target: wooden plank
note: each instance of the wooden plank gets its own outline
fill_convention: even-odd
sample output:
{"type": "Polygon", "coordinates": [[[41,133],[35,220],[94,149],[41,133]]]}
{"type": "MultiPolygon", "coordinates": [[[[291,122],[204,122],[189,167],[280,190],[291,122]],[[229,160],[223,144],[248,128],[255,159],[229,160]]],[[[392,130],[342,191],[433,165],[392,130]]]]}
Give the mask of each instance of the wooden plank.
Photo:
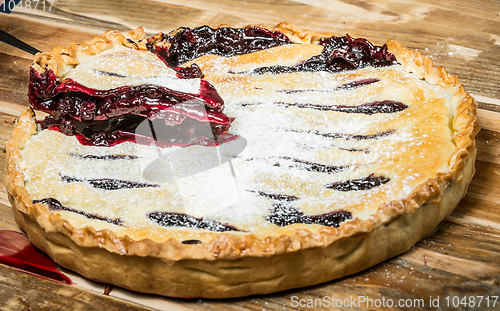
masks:
{"type": "Polygon", "coordinates": [[[51,281],[12,269],[0,264],[0,294],[0,305],[3,310],[7,311],[30,310],[105,310],[109,311],[130,310],[143,311],[152,309],[105,295],[83,290],[77,287],[51,281]]]}
{"type": "MultiPolygon", "coordinates": [[[[476,137],[476,144],[478,147],[477,160],[493,163],[500,164],[500,146],[497,144],[500,138],[500,134],[494,131],[490,131],[483,129],[479,133],[476,137]]],[[[490,172],[497,176],[500,176],[500,173],[497,169],[493,168],[490,172]]]]}
{"type": "Polygon", "coordinates": [[[440,252],[434,251],[420,247],[416,247],[399,257],[399,259],[407,260],[436,269],[465,277],[469,279],[494,285],[498,285],[498,276],[500,273],[500,266],[495,266],[474,260],[459,258],[440,252]],[[463,267],[468,267],[468,269],[463,269],[463,267]]]}
{"type": "Polygon", "coordinates": [[[17,117],[20,116],[23,111],[24,111],[28,108],[27,104],[26,106],[8,102],[6,101],[0,101],[0,112],[9,115],[17,117]]]}
{"type": "Polygon", "coordinates": [[[477,115],[480,127],[485,129],[497,132],[500,132],[500,112],[489,111],[487,110],[482,109],[478,109],[477,115]]]}

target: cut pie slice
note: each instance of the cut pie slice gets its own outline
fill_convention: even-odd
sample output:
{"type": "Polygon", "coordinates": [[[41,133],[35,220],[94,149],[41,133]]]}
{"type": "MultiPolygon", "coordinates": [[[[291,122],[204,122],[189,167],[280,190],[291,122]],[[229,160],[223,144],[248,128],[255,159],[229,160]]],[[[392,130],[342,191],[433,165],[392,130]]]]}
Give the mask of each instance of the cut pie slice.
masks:
{"type": "Polygon", "coordinates": [[[392,40],[379,47],[365,39],[303,31],[285,22],[271,29],[264,26],[180,28],[170,33],[146,38],[141,28],[125,33],[110,31],[92,41],[37,54],[31,70],[29,97],[32,108],[22,115],[6,148],[8,156],[6,183],[17,221],[35,245],[47,253],[55,262],[86,277],[143,292],[178,297],[225,298],[267,293],[322,283],[361,271],[407,250],[426,235],[432,233],[461,200],[474,173],[476,122],[476,104],[456,78],[416,51],[408,51],[392,40]],[[36,121],[34,109],[50,114],[43,121],[36,121]]]}

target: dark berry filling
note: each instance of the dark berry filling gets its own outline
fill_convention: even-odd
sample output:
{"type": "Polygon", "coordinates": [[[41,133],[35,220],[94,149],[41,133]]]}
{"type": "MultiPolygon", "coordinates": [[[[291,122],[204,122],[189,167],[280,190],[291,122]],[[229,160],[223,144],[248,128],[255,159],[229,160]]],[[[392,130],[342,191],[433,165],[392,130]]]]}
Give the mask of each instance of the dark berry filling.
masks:
{"type": "Polygon", "coordinates": [[[156,184],[143,183],[131,181],[114,179],[107,178],[97,179],[85,179],[67,176],[62,175],[61,180],[66,183],[80,182],[88,184],[95,188],[106,190],[117,190],[127,188],[140,188],[157,187],[161,186],[156,184]]]}
{"type": "Polygon", "coordinates": [[[155,144],[161,147],[178,146],[187,146],[195,144],[209,146],[213,146],[237,138],[227,132],[229,129],[229,124],[220,124],[209,122],[203,122],[193,118],[188,118],[181,114],[178,120],[178,124],[171,122],[167,124],[165,115],[172,110],[168,110],[158,115],[152,120],[145,117],[134,115],[126,115],[117,117],[104,121],[96,121],[92,122],[84,121],[68,121],[62,124],[57,120],[50,116],[46,117],[40,124],[43,129],[57,130],[67,135],[73,135],[79,139],[80,143],[84,145],[107,146],[112,146],[125,141],[131,141],[146,145],[151,145],[155,144]]]}
{"type": "MultiPolygon", "coordinates": [[[[408,108],[408,106],[398,101],[388,100],[384,100],[382,101],[378,101],[367,103],[361,105],[355,106],[346,106],[344,105],[332,106],[331,110],[334,111],[349,113],[358,113],[365,114],[369,115],[379,113],[395,113],[400,112],[408,108]]],[[[325,107],[324,106],[319,109],[317,105],[311,109],[330,110],[328,109],[321,109],[325,107]]],[[[303,108],[309,108],[309,104],[308,107],[303,108]]]]}
{"type": "Polygon", "coordinates": [[[262,160],[274,166],[279,167],[286,167],[292,169],[300,169],[309,171],[314,172],[331,174],[346,170],[351,166],[344,165],[334,165],[334,166],[317,163],[290,157],[286,156],[278,156],[280,157],[256,158],[252,158],[248,159],[249,161],[254,160],[262,160]]]}
{"type": "Polygon", "coordinates": [[[94,69],[92,71],[98,74],[107,76],[111,76],[123,78],[126,78],[127,76],[113,72],[105,71],[94,69]]]}
{"type": "Polygon", "coordinates": [[[139,143],[154,144],[156,139],[149,137],[141,140],[139,136],[145,136],[134,132],[140,122],[146,119],[153,120],[162,119],[157,124],[163,123],[167,136],[171,136],[173,132],[177,132],[176,136],[168,141],[159,142],[161,146],[194,144],[199,141],[212,140],[213,145],[213,134],[224,137],[232,136],[227,131],[232,121],[223,112],[223,101],[213,87],[207,81],[201,81],[201,89],[200,94],[192,94],[175,91],[164,87],[151,85],[126,86],[104,91],[88,88],[72,80],[67,79],[61,83],[57,82],[55,75],[50,69],[41,74],[32,68],[30,75],[29,97],[32,108],[52,114],[42,123],[42,127],[57,130],[67,135],[76,135],[82,144],[101,146],[110,146],[126,141],[134,141],[139,143]],[[211,137],[202,136],[195,128],[213,128],[216,133],[209,133],[211,137]]]}
{"type": "Polygon", "coordinates": [[[185,63],[207,54],[213,54],[227,57],[237,55],[250,53],[286,44],[291,44],[291,41],[281,32],[271,31],[261,27],[254,26],[243,28],[219,27],[215,29],[205,26],[192,29],[188,28],[181,28],[172,35],[164,35],[157,41],[151,40],[149,47],[151,51],[159,56],[170,67],[175,68],[185,63]]]}
{"type": "Polygon", "coordinates": [[[189,79],[200,78],[200,79],[204,77],[204,75],[200,68],[195,64],[190,65],[192,66],[186,67],[179,67],[175,68],[178,77],[182,79],[189,79]]]}
{"type": "Polygon", "coordinates": [[[324,111],[332,111],[348,113],[357,113],[370,115],[378,113],[394,113],[402,111],[408,108],[408,106],[398,101],[388,100],[381,101],[377,101],[363,104],[355,106],[349,106],[341,105],[331,106],[317,105],[306,103],[276,103],[285,106],[292,106],[300,108],[306,108],[319,110],[324,111]]]}
{"type": "Polygon", "coordinates": [[[192,216],[186,214],[163,212],[152,212],[147,214],[147,215],[151,220],[159,225],[166,227],[186,227],[190,228],[203,229],[216,232],[242,231],[230,225],[220,223],[212,219],[196,218],[192,216]]]}
{"type": "Polygon", "coordinates": [[[380,80],[376,78],[368,78],[370,79],[365,79],[351,82],[341,85],[332,89],[299,89],[289,90],[277,91],[288,94],[304,92],[333,92],[343,90],[348,90],[353,89],[367,85],[379,82],[380,80]]]}
{"type": "Polygon", "coordinates": [[[390,181],[389,177],[381,176],[375,176],[373,173],[368,176],[363,178],[347,180],[348,181],[338,182],[326,185],[327,188],[336,190],[341,191],[349,191],[368,190],[382,185],[390,181]]]}
{"type": "Polygon", "coordinates": [[[335,133],[325,133],[317,131],[308,131],[290,130],[286,130],[288,131],[300,133],[306,133],[310,134],[317,135],[329,138],[342,138],[348,140],[352,139],[356,140],[360,140],[377,139],[393,134],[396,130],[388,130],[383,132],[372,134],[365,135],[357,134],[335,133]]]}
{"type": "MultiPolygon", "coordinates": [[[[378,113],[396,113],[404,110],[408,108],[408,106],[398,101],[388,100],[381,101],[377,101],[363,104],[355,106],[350,106],[340,105],[330,106],[318,105],[307,103],[289,103],[279,102],[273,103],[280,106],[289,107],[291,106],[294,107],[312,109],[324,111],[331,111],[347,113],[357,113],[370,115],[378,113]]],[[[259,105],[261,104],[245,104],[242,106],[259,105]]]]}
{"type": "Polygon", "coordinates": [[[191,245],[201,244],[202,242],[201,240],[193,239],[189,240],[184,240],[181,242],[182,244],[191,245]]]}
{"type": "Polygon", "coordinates": [[[138,158],[138,156],[132,155],[115,154],[109,155],[85,155],[73,153],[67,153],[69,156],[74,157],[79,159],[100,160],[133,160],[138,158]]]}
{"type": "Polygon", "coordinates": [[[315,215],[306,215],[301,211],[293,206],[293,202],[300,199],[299,197],[286,195],[269,193],[262,191],[250,191],[256,193],[261,196],[268,198],[275,201],[270,210],[270,215],[265,216],[265,219],[269,222],[279,226],[286,226],[297,223],[308,224],[315,224],[333,227],[338,227],[343,222],[352,218],[352,214],[350,212],[341,210],[315,215]]]}
{"type": "Polygon", "coordinates": [[[287,195],[270,193],[263,191],[257,191],[247,190],[250,192],[256,193],[261,196],[274,200],[279,201],[290,202],[294,201],[299,200],[299,197],[287,195]]]}
{"type": "Polygon", "coordinates": [[[130,114],[134,114],[148,117],[166,109],[185,103],[198,104],[206,107],[212,111],[222,113],[224,103],[214,88],[207,81],[201,80],[200,93],[196,94],[179,92],[162,86],[152,85],[124,86],[108,90],[98,90],[86,87],[70,79],[59,82],[52,70],[47,70],[43,73],[39,73],[32,67],[30,73],[29,100],[34,109],[52,114],[55,119],[66,119],[78,121],[92,121],[107,120],[114,117],[130,114]]]}
{"type": "Polygon", "coordinates": [[[38,200],[33,200],[33,203],[42,203],[47,204],[50,210],[61,210],[73,212],[84,216],[90,219],[105,221],[112,224],[121,226],[123,225],[123,221],[119,218],[111,219],[100,215],[88,213],[75,209],[63,206],[59,201],[53,198],[48,198],[44,199],[38,200]]]}
{"type": "Polygon", "coordinates": [[[286,66],[280,65],[265,67],[260,67],[250,71],[240,73],[261,74],[267,73],[274,74],[300,72],[311,72],[324,71],[332,73],[350,70],[362,69],[368,66],[377,67],[391,66],[397,64],[395,56],[387,50],[387,45],[375,46],[367,40],[363,38],[353,38],[348,35],[341,37],[322,38],[319,43],[324,46],[322,53],[312,57],[294,66],[286,66]]]}
{"type": "Polygon", "coordinates": [[[311,216],[307,215],[287,202],[275,202],[270,211],[270,215],[265,216],[265,219],[271,223],[280,226],[286,226],[297,223],[306,224],[315,224],[333,227],[338,227],[343,222],[352,218],[352,214],[350,212],[341,210],[311,216]]]}

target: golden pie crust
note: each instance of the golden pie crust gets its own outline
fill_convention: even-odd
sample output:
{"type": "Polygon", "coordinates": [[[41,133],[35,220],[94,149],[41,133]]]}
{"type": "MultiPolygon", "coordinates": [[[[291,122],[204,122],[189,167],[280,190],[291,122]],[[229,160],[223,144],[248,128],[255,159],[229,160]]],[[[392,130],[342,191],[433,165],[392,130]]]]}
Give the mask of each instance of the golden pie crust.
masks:
{"type": "MultiPolygon", "coordinates": [[[[424,146],[413,149],[408,154],[424,149],[427,160],[417,160],[413,163],[407,158],[383,162],[379,170],[396,170],[406,174],[412,170],[418,170],[423,179],[411,184],[403,197],[388,199],[387,191],[374,192],[373,199],[362,198],[359,202],[381,202],[368,207],[354,204],[346,206],[356,217],[335,227],[312,224],[294,224],[286,226],[256,225],[255,230],[240,223],[244,231],[215,232],[197,229],[192,232],[183,228],[139,225],[119,227],[109,223],[91,220],[75,214],[49,210],[46,204],[32,202],[39,195],[31,185],[31,180],[42,179],[46,172],[40,167],[31,167],[24,158],[32,159],[38,147],[52,149],[58,145],[75,145],[75,139],[53,131],[42,137],[36,123],[34,111],[28,110],[23,113],[6,145],[7,171],[5,182],[16,220],[35,246],[43,250],[58,264],[88,278],[142,292],[177,297],[225,298],[269,293],[322,283],[359,272],[406,251],[421,239],[433,232],[461,200],[474,173],[476,122],[476,102],[466,92],[455,76],[448,74],[443,67],[434,67],[431,59],[416,51],[407,50],[389,39],[388,48],[396,57],[400,67],[395,74],[392,69],[382,70],[382,77],[397,74],[397,78],[418,85],[423,84],[446,95],[428,101],[415,112],[401,113],[403,119],[387,122],[385,126],[402,126],[416,118],[418,113],[427,113],[430,117],[423,124],[443,123],[435,128],[430,125],[419,134],[424,146]],[[185,239],[200,239],[201,244],[182,244],[185,239]],[[430,131],[449,129],[432,137],[430,131]],[[445,108],[435,108],[444,102],[446,97],[445,108]]],[[[266,80],[261,76],[229,76],[218,68],[225,68],[237,72],[256,68],[264,57],[267,62],[300,60],[319,53],[318,39],[333,35],[300,30],[289,24],[283,23],[269,30],[282,32],[297,45],[280,47],[244,55],[224,58],[211,55],[203,56],[189,63],[196,63],[225,100],[226,110],[237,115],[239,110],[230,107],[241,96],[261,96],[264,88],[293,87],[297,81],[311,81],[308,75],[294,77],[293,81],[266,80]],[[235,85],[258,85],[254,88],[242,87],[232,91],[235,85]]],[[[98,54],[115,45],[129,49],[131,53],[147,52],[145,33],[140,28],[126,33],[111,31],[87,43],[54,48],[51,52],[36,55],[33,67],[39,72],[50,69],[60,76],[65,76],[87,57],[98,54]]],[[[275,184],[296,181],[285,172],[274,179],[263,174],[261,186],[272,190],[275,184]]],[[[363,78],[374,73],[369,69],[337,74],[336,79],[347,82],[354,76],[363,78]]],[[[416,89],[406,94],[416,106],[433,92],[416,89]]],[[[245,134],[245,117],[236,116],[235,130],[245,134]]],[[[316,213],[313,199],[299,206],[307,212],[316,213]]],[[[276,107],[261,107],[261,113],[277,114],[276,107]]],[[[170,192],[158,190],[157,196],[168,199],[170,192]]],[[[296,195],[298,185],[291,185],[289,195],[296,195]]],[[[376,126],[370,131],[381,132],[385,127],[376,126]]],[[[328,154],[319,154],[316,159],[328,159],[328,154]]],[[[149,42],[162,41],[160,34],[149,42]]],[[[314,123],[306,125],[314,128],[321,125],[314,123]]],[[[297,113],[292,107],[289,112],[292,116],[297,113]]],[[[68,187],[61,186],[62,191],[70,191],[68,187]]]]}

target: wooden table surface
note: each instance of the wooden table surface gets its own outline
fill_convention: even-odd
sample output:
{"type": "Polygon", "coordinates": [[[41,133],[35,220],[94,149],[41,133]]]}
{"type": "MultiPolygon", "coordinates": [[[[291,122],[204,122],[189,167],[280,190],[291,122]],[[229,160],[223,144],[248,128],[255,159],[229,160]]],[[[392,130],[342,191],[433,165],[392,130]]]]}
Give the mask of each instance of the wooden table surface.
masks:
{"type": "MultiPolygon", "coordinates": [[[[305,310],[324,309],[325,305],[318,305],[318,300],[339,299],[355,299],[354,304],[339,308],[345,310],[395,310],[400,298],[407,305],[401,310],[500,310],[500,297],[493,307],[493,301],[500,293],[500,1],[488,0],[415,1],[379,0],[262,0],[246,1],[224,0],[166,0],[162,1],[110,0],[59,0],[39,2],[22,0],[23,5],[9,14],[0,13],[0,28],[41,50],[49,50],[52,46],[90,39],[109,29],[127,30],[143,25],[148,35],[185,26],[194,27],[206,24],[213,27],[222,24],[239,27],[249,24],[274,25],[282,21],[292,22],[301,28],[367,37],[379,45],[392,38],[409,48],[417,48],[453,74],[458,75],[469,93],[475,97],[479,106],[479,121],[482,128],[477,138],[478,154],[476,167],[477,171],[466,196],[435,234],[423,240],[406,253],[356,275],[317,286],[269,295],[226,300],[182,300],[143,295],[138,298],[131,293],[114,290],[108,295],[76,285],[65,285],[40,278],[0,265],[0,310],[148,310],[146,301],[157,301],[156,308],[167,310],[305,310]],[[374,300],[373,306],[356,301],[359,296],[374,300]],[[419,299],[425,303],[419,307],[409,307],[419,299]],[[389,299],[394,302],[393,308],[387,307],[389,299]],[[480,306],[478,296],[484,297],[480,306]]],[[[8,139],[16,118],[27,105],[28,71],[33,56],[0,42],[0,166],[5,167],[4,142],[8,139]]],[[[4,189],[0,193],[0,229],[20,231],[14,221],[4,189]]]]}

